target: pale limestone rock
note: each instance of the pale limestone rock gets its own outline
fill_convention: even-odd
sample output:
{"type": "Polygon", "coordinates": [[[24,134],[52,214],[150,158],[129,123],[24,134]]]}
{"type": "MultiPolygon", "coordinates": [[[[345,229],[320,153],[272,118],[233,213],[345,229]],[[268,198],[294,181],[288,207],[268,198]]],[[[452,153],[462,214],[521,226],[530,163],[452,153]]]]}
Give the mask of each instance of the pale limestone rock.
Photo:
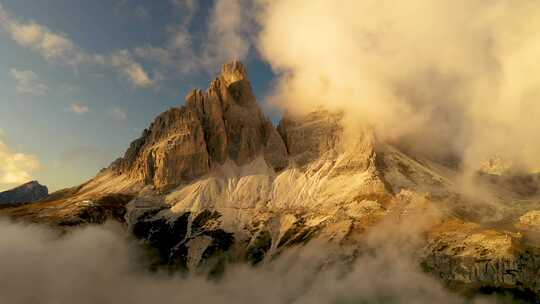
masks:
{"type": "Polygon", "coordinates": [[[196,237],[192,239],[187,242],[188,251],[187,262],[187,266],[189,270],[194,272],[202,261],[204,252],[212,242],[212,238],[203,235],[203,236],[196,237]]]}
{"type": "Polygon", "coordinates": [[[178,108],[174,108],[160,115],[150,127],[149,134],[140,150],[129,171],[130,175],[135,178],[154,185],[158,189],[168,188],[184,181],[188,181],[208,173],[210,169],[207,149],[202,125],[195,111],[187,107],[178,108]]]}
{"type": "Polygon", "coordinates": [[[425,270],[432,272],[450,286],[470,288],[477,286],[487,286],[520,290],[538,291],[540,284],[538,273],[538,266],[540,262],[540,257],[534,248],[525,249],[521,234],[481,228],[476,225],[452,220],[429,232],[428,245],[426,249],[427,256],[423,257],[423,265],[425,270]]]}
{"type": "Polygon", "coordinates": [[[247,79],[247,73],[245,68],[241,62],[237,61],[233,61],[233,62],[225,64],[222,66],[221,75],[222,78],[227,86],[238,81],[247,79]]]}
{"type": "Polygon", "coordinates": [[[196,109],[197,113],[201,120],[205,133],[205,137],[210,158],[215,162],[221,164],[227,159],[227,146],[228,144],[222,108],[221,101],[218,95],[214,94],[206,93],[200,90],[193,90],[186,98],[186,102],[189,107],[196,109]]]}
{"type": "Polygon", "coordinates": [[[343,128],[340,123],[342,116],[340,113],[333,113],[322,109],[303,115],[298,115],[286,114],[278,126],[278,130],[285,142],[289,154],[300,166],[310,161],[318,158],[326,153],[336,152],[342,148],[341,146],[343,133],[343,128]]]}
{"type": "Polygon", "coordinates": [[[540,232],[540,211],[538,210],[535,210],[527,212],[518,219],[518,223],[515,225],[519,228],[536,232],[540,232]]]}

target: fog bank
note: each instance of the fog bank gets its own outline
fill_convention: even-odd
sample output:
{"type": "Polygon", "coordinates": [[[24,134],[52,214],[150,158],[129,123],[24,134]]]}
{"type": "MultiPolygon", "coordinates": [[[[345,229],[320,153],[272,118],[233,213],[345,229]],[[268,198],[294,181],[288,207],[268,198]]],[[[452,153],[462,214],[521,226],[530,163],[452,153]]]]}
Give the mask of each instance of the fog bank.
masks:
{"type": "MultiPolygon", "coordinates": [[[[404,244],[414,242],[408,235],[390,242],[388,236],[392,234],[390,228],[369,237],[367,241],[376,251],[365,255],[350,265],[328,263],[329,248],[316,248],[293,249],[273,262],[257,267],[240,264],[229,264],[223,277],[217,280],[208,280],[204,275],[168,275],[163,273],[147,271],[143,266],[141,248],[132,241],[120,227],[110,223],[103,226],[90,226],[72,231],[62,236],[43,227],[15,224],[3,221],[0,226],[0,303],[40,303],[44,304],[75,303],[281,303],[463,303],[463,299],[446,291],[438,281],[420,271],[404,244]]],[[[475,303],[492,303],[493,299],[485,298],[475,303]]]]}

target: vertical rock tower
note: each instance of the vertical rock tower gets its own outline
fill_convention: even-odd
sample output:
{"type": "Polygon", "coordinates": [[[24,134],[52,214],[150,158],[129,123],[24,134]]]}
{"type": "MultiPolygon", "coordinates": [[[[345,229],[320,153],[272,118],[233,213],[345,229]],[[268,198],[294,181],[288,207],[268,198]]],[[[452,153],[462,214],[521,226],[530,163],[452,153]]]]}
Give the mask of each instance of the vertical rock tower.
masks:
{"type": "Polygon", "coordinates": [[[142,136],[131,144],[124,157],[113,164],[112,169],[148,184],[152,184],[158,189],[165,189],[190,181],[210,172],[216,166],[222,165],[228,159],[239,165],[247,164],[259,156],[263,156],[268,165],[278,171],[287,166],[287,150],[281,137],[268,118],[264,116],[256,101],[245,69],[242,63],[236,61],[224,65],[219,76],[214,79],[206,91],[198,89],[192,91],[187,95],[185,106],[170,109],[158,116],[148,129],[144,130],[142,136]]]}

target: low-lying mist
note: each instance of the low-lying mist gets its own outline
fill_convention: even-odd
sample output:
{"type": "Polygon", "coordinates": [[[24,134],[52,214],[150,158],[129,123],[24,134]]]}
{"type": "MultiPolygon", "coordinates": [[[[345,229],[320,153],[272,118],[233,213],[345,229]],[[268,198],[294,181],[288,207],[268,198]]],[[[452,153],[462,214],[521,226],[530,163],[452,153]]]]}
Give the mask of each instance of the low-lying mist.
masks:
{"type": "MultiPolygon", "coordinates": [[[[222,276],[212,279],[203,274],[180,274],[172,275],[168,272],[150,271],[145,266],[141,246],[132,239],[120,225],[110,223],[100,226],[89,226],[76,229],[61,235],[57,232],[40,226],[18,224],[2,221],[0,225],[0,303],[39,303],[43,304],[76,303],[291,303],[464,303],[464,299],[444,289],[437,280],[422,272],[402,241],[411,242],[409,238],[394,242],[387,242],[392,230],[374,235],[367,240],[376,250],[364,255],[351,264],[331,263],[328,258],[329,248],[307,247],[300,249],[292,249],[271,262],[256,267],[240,263],[230,263],[222,276]]],[[[495,303],[493,298],[483,298],[468,303],[495,303]]]]}

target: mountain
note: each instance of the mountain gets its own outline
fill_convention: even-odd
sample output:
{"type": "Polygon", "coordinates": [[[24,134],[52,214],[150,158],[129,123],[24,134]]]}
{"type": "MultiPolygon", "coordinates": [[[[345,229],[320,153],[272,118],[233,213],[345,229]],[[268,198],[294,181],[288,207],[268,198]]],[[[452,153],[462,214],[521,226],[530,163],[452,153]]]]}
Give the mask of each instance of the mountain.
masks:
{"type": "Polygon", "coordinates": [[[0,193],[0,204],[9,204],[28,203],[38,201],[44,198],[48,195],[48,188],[40,184],[36,181],[32,181],[19,186],[14,188],[0,193]]]}
{"type": "Polygon", "coordinates": [[[283,169],[287,164],[287,153],[284,143],[270,121],[264,116],[256,102],[243,65],[237,62],[224,66],[221,76],[212,82],[208,91],[194,90],[186,97],[186,106],[172,109],[158,116],[148,129],[144,131],[142,137],[132,143],[125,156],[113,165],[112,170],[121,174],[125,174],[134,180],[153,185],[159,190],[171,188],[181,183],[190,181],[209,173],[229,160],[240,166],[249,163],[261,154],[269,165],[275,169],[283,169]]]}
{"type": "Polygon", "coordinates": [[[316,243],[333,248],[341,260],[353,260],[382,248],[391,248],[395,255],[408,255],[427,273],[440,280],[453,290],[465,292],[487,288],[540,295],[540,278],[537,274],[540,263],[540,252],[535,237],[540,229],[540,179],[534,175],[495,175],[479,173],[473,177],[476,186],[473,191],[465,191],[458,168],[416,155],[412,155],[394,145],[380,140],[370,128],[347,130],[342,113],[319,108],[307,113],[286,113],[276,128],[264,115],[256,101],[244,66],[239,61],[225,65],[206,91],[194,90],[188,95],[184,106],[164,112],[132,143],[123,156],[85,184],[51,194],[41,202],[2,210],[3,214],[14,218],[57,225],[64,227],[91,223],[100,224],[111,218],[123,222],[131,233],[155,250],[161,264],[176,269],[194,270],[200,267],[217,267],[225,261],[241,261],[255,264],[269,261],[292,247],[316,243]]]}

